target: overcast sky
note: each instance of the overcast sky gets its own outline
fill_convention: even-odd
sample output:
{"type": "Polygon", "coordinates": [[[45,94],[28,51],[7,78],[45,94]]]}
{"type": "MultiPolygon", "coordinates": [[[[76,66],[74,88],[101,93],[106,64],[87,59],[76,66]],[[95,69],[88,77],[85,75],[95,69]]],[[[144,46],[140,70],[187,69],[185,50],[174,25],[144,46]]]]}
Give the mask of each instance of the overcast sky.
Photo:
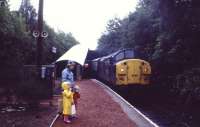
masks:
{"type": "MultiPolygon", "coordinates": [[[[76,39],[82,44],[86,45],[91,49],[95,49],[97,45],[97,42],[101,35],[105,30],[108,20],[112,19],[115,17],[121,18],[126,17],[129,13],[134,11],[138,0],[44,0],[44,18],[47,23],[56,30],[61,30],[65,32],[71,32],[76,39]]],[[[21,1],[22,0],[10,0],[10,6],[11,10],[15,10],[19,8],[21,1]]],[[[32,4],[37,8],[38,8],[38,1],[40,0],[31,0],[32,4]]]]}

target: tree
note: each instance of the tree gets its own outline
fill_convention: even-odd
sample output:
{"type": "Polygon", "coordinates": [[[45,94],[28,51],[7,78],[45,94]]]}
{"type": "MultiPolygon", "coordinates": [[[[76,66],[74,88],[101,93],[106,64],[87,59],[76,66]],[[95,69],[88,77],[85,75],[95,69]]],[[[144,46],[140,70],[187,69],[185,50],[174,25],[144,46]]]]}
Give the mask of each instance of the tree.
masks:
{"type": "Polygon", "coordinates": [[[22,0],[21,3],[19,10],[20,14],[23,14],[21,15],[25,18],[25,22],[27,25],[25,26],[27,26],[26,30],[28,31],[29,29],[32,33],[36,28],[37,20],[37,16],[36,9],[31,5],[30,0],[22,0]]]}
{"type": "Polygon", "coordinates": [[[119,21],[114,19],[110,21],[107,27],[107,31],[100,37],[98,45],[98,51],[108,54],[121,48],[132,47],[135,51],[136,57],[147,60],[151,63],[153,70],[153,75],[152,75],[154,83],[163,88],[165,87],[167,92],[171,91],[176,84],[179,80],[180,75],[187,79],[191,81],[190,83],[183,83],[188,84],[178,90],[183,89],[198,89],[199,85],[195,85],[196,88],[192,85],[191,76],[193,73],[189,76],[185,75],[186,72],[193,72],[193,70],[198,70],[200,63],[200,56],[199,58],[200,50],[199,51],[200,43],[199,44],[200,37],[200,12],[200,2],[196,0],[140,0],[138,4],[137,8],[135,12],[131,13],[125,18],[119,21]]]}
{"type": "MultiPolygon", "coordinates": [[[[37,18],[37,14],[34,9],[29,0],[23,0],[19,11],[10,11],[8,6],[4,6],[0,7],[0,47],[0,76],[0,87],[8,90],[4,93],[8,95],[10,91],[15,91],[14,95],[20,91],[24,92],[31,91],[28,95],[36,95],[43,92],[41,87],[37,87],[36,84],[40,85],[43,83],[38,82],[34,79],[34,75],[30,75],[32,80],[26,82],[21,83],[23,74],[24,65],[30,64],[32,65],[36,64],[36,40],[32,35],[32,31],[35,30],[35,22],[37,18]],[[38,94],[38,88],[41,88],[38,94]]],[[[71,33],[55,32],[51,27],[44,23],[44,30],[48,32],[49,36],[44,40],[44,50],[43,55],[45,56],[43,64],[50,64],[56,60],[60,56],[65,52],[72,46],[78,43],[71,33]],[[51,51],[52,47],[56,47],[58,52],[54,55],[51,51]]]]}

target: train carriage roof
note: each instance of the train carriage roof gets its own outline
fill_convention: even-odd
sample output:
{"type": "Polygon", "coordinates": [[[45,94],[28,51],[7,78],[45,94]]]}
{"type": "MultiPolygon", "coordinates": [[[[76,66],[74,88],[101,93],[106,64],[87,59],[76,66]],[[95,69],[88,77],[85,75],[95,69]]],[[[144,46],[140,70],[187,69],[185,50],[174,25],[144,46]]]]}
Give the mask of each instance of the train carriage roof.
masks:
{"type": "Polygon", "coordinates": [[[114,63],[115,62],[116,62],[120,60],[130,58],[134,58],[135,57],[134,54],[134,50],[131,48],[127,48],[125,49],[119,50],[113,53],[112,53],[109,55],[99,58],[92,60],[94,61],[98,61],[98,60],[103,62],[104,61],[108,59],[112,59],[114,63]],[[119,54],[123,52],[124,53],[123,57],[121,59],[117,60],[116,59],[115,57],[119,54]],[[132,55],[130,57],[126,57],[125,52],[127,51],[131,51],[132,55]]]}
{"type": "Polygon", "coordinates": [[[91,60],[93,61],[97,61],[101,59],[102,58],[97,58],[95,59],[91,60]]]}
{"type": "Polygon", "coordinates": [[[133,51],[134,53],[134,50],[130,48],[126,48],[126,49],[119,50],[113,53],[112,53],[106,57],[114,57],[118,55],[119,53],[127,51],[133,51]]]}

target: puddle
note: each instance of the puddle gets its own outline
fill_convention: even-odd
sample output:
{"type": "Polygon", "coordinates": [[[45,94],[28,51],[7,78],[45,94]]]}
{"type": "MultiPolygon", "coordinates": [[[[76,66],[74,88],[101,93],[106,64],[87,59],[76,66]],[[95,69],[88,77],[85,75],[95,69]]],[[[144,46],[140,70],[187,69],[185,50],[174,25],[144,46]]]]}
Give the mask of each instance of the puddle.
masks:
{"type": "Polygon", "coordinates": [[[1,114],[2,113],[6,113],[15,112],[21,112],[26,111],[26,108],[22,106],[7,106],[0,109],[1,114]]]}

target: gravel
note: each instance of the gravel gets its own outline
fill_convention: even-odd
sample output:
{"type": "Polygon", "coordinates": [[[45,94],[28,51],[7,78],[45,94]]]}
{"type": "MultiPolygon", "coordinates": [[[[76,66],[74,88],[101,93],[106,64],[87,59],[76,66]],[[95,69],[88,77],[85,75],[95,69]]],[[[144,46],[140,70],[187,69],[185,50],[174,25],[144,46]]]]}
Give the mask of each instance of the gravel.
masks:
{"type": "Polygon", "coordinates": [[[56,114],[56,107],[44,106],[46,107],[41,107],[37,110],[33,111],[23,111],[19,112],[19,111],[14,112],[10,112],[0,113],[0,126],[3,127],[37,127],[48,127],[51,123],[56,114]]]}

